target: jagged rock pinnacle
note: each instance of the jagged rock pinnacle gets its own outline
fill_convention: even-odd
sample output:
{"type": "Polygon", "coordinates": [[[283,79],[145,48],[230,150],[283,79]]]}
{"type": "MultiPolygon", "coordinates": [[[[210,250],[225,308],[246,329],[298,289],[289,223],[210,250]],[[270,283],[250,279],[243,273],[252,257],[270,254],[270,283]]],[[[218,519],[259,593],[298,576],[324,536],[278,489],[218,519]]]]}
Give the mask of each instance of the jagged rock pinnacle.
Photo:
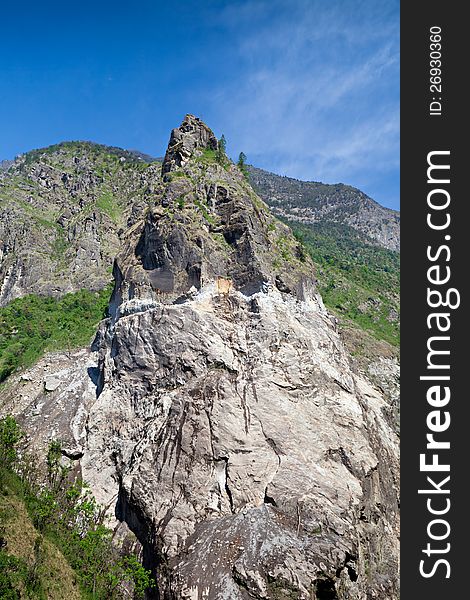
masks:
{"type": "Polygon", "coordinates": [[[199,119],[188,114],[181,126],[173,130],[163,166],[163,183],[153,196],[153,204],[136,227],[131,228],[126,236],[126,243],[116,258],[114,270],[116,281],[114,298],[123,312],[129,301],[171,303],[184,300],[192,288],[199,290],[222,279],[229,281],[233,289],[250,296],[272,286],[301,300],[315,295],[314,266],[287,226],[273,218],[268,208],[255,193],[238,168],[227,160],[221,164],[214,153],[219,144],[212,131],[199,119]]]}
{"type": "Polygon", "coordinates": [[[195,149],[199,149],[208,148],[216,150],[218,146],[217,138],[208,126],[200,119],[193,115],[187,114],[182,122],[181,126],[172,130],[168,146],[162,167],[162,173],[163,175],[179,168],[187,162],[193,153],[195,149]]]}

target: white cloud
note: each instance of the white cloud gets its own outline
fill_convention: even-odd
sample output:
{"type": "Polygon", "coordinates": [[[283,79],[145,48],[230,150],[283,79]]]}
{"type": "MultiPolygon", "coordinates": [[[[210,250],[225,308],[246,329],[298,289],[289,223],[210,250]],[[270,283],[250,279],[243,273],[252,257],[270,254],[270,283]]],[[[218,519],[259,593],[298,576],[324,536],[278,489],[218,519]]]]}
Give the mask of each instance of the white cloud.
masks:
{"type": "Polygon", "coordinates": [[[242,149],[254,163],[254,157],[278,172],[300,178],[345,182],[364,181],[377,179],[381,173],[388,173],[398,168],[399,124],[398,87],[398,23],[397,14],[391,21],[388,15],[395,2],[339,2],[329,3],[300,1],[287,3],[281,0],[268,3],[261,1],[242,3],[237,12],[231,4],[217,18],[242,29],[237,47],[242,73],[233,84],[225,87],[212,96],[213,109],[234,153],[242,149]],[[285,12],[289,4],[291,9],[289,15],[285,12]]]}

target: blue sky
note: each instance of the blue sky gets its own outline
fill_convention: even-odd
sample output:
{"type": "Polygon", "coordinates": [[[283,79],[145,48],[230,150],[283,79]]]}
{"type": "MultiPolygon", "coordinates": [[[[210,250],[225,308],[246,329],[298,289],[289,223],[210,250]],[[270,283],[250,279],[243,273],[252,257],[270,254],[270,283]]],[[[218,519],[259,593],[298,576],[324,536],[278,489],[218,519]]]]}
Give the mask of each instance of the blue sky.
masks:
{"type": "Polygon", "coordinates": [[[189,112],[202,117],[218,136],[226,134],[228,153],[235,158],[242,149],[252,164],[279,173],[302,179],[355,185],[384,205],[399,208],[399,0],[180,0],[176,2],[141,0],[137,2],[98,0],[25,2],[2,4],[0,15],[0,159],[63,140],[82,139],[140,150],[159,157],[164,153],[171,129],[189,112]]]}

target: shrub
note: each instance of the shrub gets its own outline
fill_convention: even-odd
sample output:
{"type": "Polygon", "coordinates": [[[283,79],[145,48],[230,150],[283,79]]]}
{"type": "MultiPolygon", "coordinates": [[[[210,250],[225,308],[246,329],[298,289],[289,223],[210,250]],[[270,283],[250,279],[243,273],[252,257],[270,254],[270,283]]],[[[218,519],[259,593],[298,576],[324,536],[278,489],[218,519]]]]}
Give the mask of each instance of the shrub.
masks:
{"type": "Polygon", "coordinates": [[[98,323],[105,315],[112,287],[108,286],[99,292],[84,290],[68,294],[59,299],[39,296],[31,294],[12,301],[5,307],[0,309],[0,382],[4,381],[7,377],[18,369],[29,366],[39,359],[45,351],[60,350],[68,350],[89,344],[98,323]]]}
{"type": "Polygon", "coordinates": [[[134,555],[121,555],[112,543],[113,531],[104,524],[104,514],[86,484],[80,479],[70,480],[69,471],[61,465],[61,445],[59,441],[51,441],[46,460],[47,478],[44,482],[38,474],[41,470],[38,464],[35,479],[22,477],[22,473],[31,473],[29,462],[33,458],[25,453],[20,457],[16,449],[24,435],[12,415],[0,420],[0,451],[2,460],[0,472],[8,482],[8,493],[13,493],[24,502],[33,524],[40,533],[34,542],[34,562],[28,565],[8,555],[2,548],[3,541],[0,535],[0,598],[14,600],[19,597],[17,589],[27,589],[35,599],[45,598],[41,582],[40,567],[42,559],[42,542],[45,537],[58,547],[75,572],[86,596],[99,600],[111,600],[123,597],[123,589],[131,587],[136,598],[143,598],[147,589],[156,586],[151,574],[134,555]]]}
{"type": "Polygon", "coordinates": [[[23,434],[16,420],[10,415],[0,419],[0,462],[4,468],[11,468],[17,459],[17,447],[23,436],[23,434]]]}

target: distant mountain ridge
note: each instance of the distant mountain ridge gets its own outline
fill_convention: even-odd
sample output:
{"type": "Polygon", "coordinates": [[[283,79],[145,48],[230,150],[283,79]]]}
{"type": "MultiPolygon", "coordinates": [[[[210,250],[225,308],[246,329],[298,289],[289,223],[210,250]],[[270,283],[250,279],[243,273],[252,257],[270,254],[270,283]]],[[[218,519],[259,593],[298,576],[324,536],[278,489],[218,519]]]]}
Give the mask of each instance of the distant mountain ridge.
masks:
{"type": "MultiPolygon", "coordinates": [[[[161,185],[161,159],[136,151],[86,142],[64,142],[17,156],[15,161],[4,162],[0,171],[0,306],[5,306],[13,299],[29,293],[57,297],[83,289],[101,291],[110,280],[112,265],[124,231],[139,219],[152,203],[161,185]]],[[[320,290],[329,309],[372,333],[376,337],[397,344],[399,321],[399,213],[383,207],[352,186],[305,182],[273,174],[254,167],[248,167],[248,175],[253,188],[277,217],[288,223],[306,246],[316,265],[320,290]]]]}
{"type": "Polygon", "coordinates": [[[318,182],[308,182],[274,174],[249,165],[248,170],[251,183],[256,191],[270,207],[273,213],[278,217],[308,225],[316,223],[333,223],[352,227],[367,241],[391,250],[399,251],[400,239],[400,213],[384,207],[356,188],[343,184],[326,184],[318,182]]]}

